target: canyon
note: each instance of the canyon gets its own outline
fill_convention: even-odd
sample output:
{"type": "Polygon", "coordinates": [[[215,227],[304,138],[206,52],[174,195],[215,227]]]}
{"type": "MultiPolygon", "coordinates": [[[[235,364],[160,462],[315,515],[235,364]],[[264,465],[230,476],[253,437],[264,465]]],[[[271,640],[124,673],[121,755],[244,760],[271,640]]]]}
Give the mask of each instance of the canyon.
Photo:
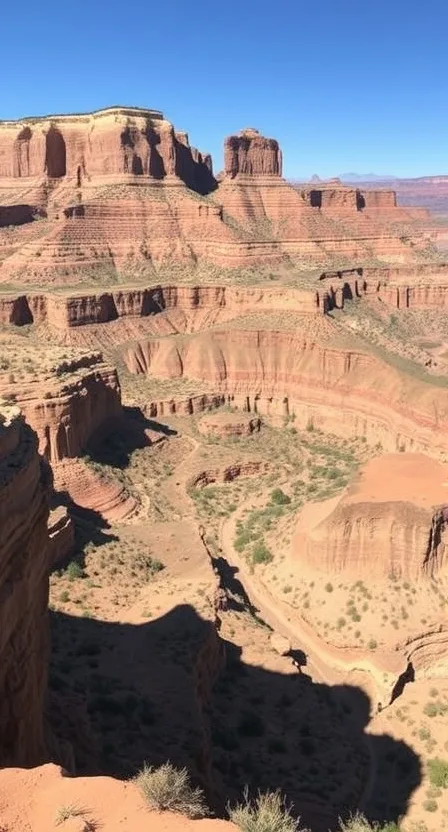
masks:
{"type": "Polygon", "coordinates": [[[327,832],[359,809],[370,824],[425,822],[429,830],[441,829],[448,802],[441,788],[433,816],[425,814],[429,759],[446,756],[444,718],[448,703],[446,542],[448,450],[448,270],[431,215],[424,208],[399,206],[394,190],[317,182],[292,186],[283,177],[280,143],[250,127],[224,139],[224,169],[215,176],[210,155],[201,152],[157,110],[115,107],[94,112],[0,122],[0,503],[2,531],[0,550],[0,825],[26,832],[54,828],[89,830],[94,822],[125,829],[148,822],[161,830],[187,826],[233,829],[226,807],[248,791],[282,791],[311,832],[327,832]],[[133,778],[146,763],[159,768],[168,760],[187,771],[206,797],[213,819],[192,821],[143,809],[133,778]],[[56,822],[58,807],[69,801],[88,802],[88,812],[56,822]]]}

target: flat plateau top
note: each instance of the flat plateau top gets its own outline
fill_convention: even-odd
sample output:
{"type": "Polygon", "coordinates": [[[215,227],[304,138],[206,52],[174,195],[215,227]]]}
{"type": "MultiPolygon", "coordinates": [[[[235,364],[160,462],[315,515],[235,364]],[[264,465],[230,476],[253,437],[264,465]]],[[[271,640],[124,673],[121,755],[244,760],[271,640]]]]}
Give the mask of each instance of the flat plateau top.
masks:
{"type": "Polygon", "coordinates": [[[344,498],[344,504],[367,502],[409,502],[422,507],[448,504],[448,466],[423,454],[398,453],[379,456],[368,461],[344,498]]]}
{"type": "Polygon", "coordinates": [[[15,120],[0,120],[0,125],[19,125],[25,122],[30,123],[50,120],[67,121],[80,118],[83,119],[98,118],[103,116],[118,115],[141,117],[149,117],[152,119],[164,119],[163,113],[158,110],[137,107],[123,106],[116,105],[111,107],[101,109],[89,112],[79,113],[53,114],[23,117],[15,120]]]}

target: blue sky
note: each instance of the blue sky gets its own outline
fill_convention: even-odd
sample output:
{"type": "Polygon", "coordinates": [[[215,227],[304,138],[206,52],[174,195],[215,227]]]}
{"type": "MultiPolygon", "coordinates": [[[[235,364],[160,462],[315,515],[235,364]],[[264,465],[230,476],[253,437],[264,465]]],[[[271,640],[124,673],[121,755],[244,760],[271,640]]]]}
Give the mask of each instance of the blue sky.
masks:
{"type": "Polygon", "coordinates": [[[448,172],[448,0],[228,0],[131,0],[80,0],[76,2],[23,0],[2,5],[0,64],[0,120],[50,112],[85,111],[117,103],[160,108],[175,126],[188,132],[192,143],[213,154],[215,172],[221,168],[223,136],[250,125],[279,140],[284,154],[284,174],[292,177],[316,173],[323,177],[349,171],[415,176],[448,172]]]}

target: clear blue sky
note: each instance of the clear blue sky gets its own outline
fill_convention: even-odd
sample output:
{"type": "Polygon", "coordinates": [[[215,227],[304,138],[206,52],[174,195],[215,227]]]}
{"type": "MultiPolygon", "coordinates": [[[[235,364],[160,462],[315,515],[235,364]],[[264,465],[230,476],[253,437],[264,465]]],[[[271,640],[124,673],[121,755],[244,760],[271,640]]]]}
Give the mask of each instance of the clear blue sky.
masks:
{"type": "Polygon", "coordinates": [[[448,172],[448,0],[258,0],[75,0],[23,0],[1,4],[0,120],[50,112],[86,111],[116,103],[160,108],[176,127],[187,130],[192,143],[213,154],[215,172],[221,168],[223,137],[246,126],[256,127],[267,135],[277,137],[283,149],[285,176],[318,174],[323,177],[349,171],[415,176],[448,172]]]}

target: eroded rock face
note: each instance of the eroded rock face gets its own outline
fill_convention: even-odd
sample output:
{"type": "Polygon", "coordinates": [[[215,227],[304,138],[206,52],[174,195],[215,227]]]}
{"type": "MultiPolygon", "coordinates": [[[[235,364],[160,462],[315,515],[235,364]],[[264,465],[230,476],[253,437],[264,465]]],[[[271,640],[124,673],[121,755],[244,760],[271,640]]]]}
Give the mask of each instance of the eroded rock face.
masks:
{"type": "Polygon", "coordinates": [[[235,177],[239,174],[254,176],[274,175],[282,176],[282,155],[278,143],[275,139],[263,137],[258,130],[250,128],[242,131],[237,135],[232,135],[225,139],[224,146],[224,157],[225,175],[231,178],[235,177]]]}
{"type": "Polygon", "coordinates": [[[166,177],[177,177],[194,190],[205,193],[213,189],[214,183],[210,156],[201,154],[197,149],[190,146],[187,133],[177,132],[159,111],[134,108],[111,108],[88,114],[27,119],[15,122],[3,122],[0,126],[0,177],[16,180],[46,176],[52,180],[70,178],[79,186],[93,178],[127,175],[162,180],[166,177]]]}
{"type": "Polygon", "coordinates": [[[50,473],[37,451],[37,437],[20,415],[4,413],[0,427],[0,732],[0,766],[31,766],[43,761],[45,749],[43,723],[43,707],[46,688],[49,639],[47,616],[48,592],[48,575],[50,559],[47,525],[51,484],[50,473]]]}
{"type": "MultiPolygon", "coordinates": [[[[138,342],[127,350],[125,358],[129,371],[137,373],[147,373],[160,378],[191,378],[205,382],[214,393],[225,396],[228,403],[251,413],[295,417],[298,428],[306,428],[310,422],[317,428],[344,436],[363,435],[371,445],[381,444],[385,450],[427,451],[435,455],[447,453],[448,395],[444,388],[435,387],[405,375],[370,353],[325,342],[325,334],[331,335],[325,318],[313,318],[303,333],[235,329],[198,333],[186,339],[151,339],[138,342]],[[323,329],[322,341],[318,337],[317,322],[321,322],[323,329]],[[345,419],[340,418],[341,409],[345,419]]],[[[171,413],[177,411],[173,402],[171,413]]]]}
{"type": "MultiPolygon", "coordinates": [[[[23,382],[15,394],[27,420],[39,437],[39,451],[54,465],[65,459],[78,457],[94,434],[112,423],[113,419],[121,415],[121,394],[116,370],[104,362],[100,353],[81,353],[55,363],[52,368],[23,382]]],[[[0,395],[3,389],[6,393],[16,392],[5,377],[0,382],[0,395]]]]}
{"type": "Polygon", "coordinates": [[[256,416],[252,416],[239,412],[232,413],[227,411],[226,413],[211,414],[203,417],[199,424],[199,430],[202,434],[224,438],[246,436],[250,435],[255,432],[259,432],[261,428],[261,419],[256,416]]]}
{"type": "Polygon", "coordinates": [[[448,513],[446,486],[448,471],[446,466],[421,454],[403,454],[382,455],[369,461],[353,484],[342,495],[319,504],[307,504],[300,514],[293,545],[294,557],[302,563],[316,570],[333,575],[343,572],[355,577],[378,579],[392,577],[416,581],[435,574],[444,567],[448,550],[448,513]]]}

